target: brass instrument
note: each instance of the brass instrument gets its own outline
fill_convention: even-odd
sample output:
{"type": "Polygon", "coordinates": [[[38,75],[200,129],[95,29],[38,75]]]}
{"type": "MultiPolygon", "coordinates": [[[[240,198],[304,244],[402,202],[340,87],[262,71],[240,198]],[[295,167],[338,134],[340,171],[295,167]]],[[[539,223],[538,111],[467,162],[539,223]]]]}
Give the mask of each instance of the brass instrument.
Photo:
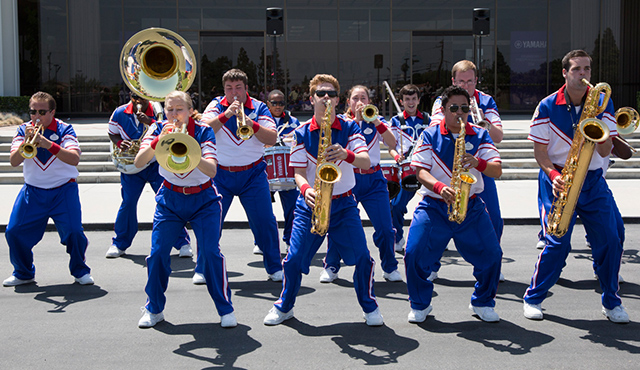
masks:
{"type": "Polygon", "coordinates": [[[340,180],[342,174],[340,168],[332,162],[325,161],[325,152],[328,147],[332,145],[331,130],[332,120],[331,122],[332,105],[330,99],[325,102],[326,108],[325,113],[320,126],[319,135],[319,144],[317,158],[317,165],[314,185],[315,197],[315,202],[312,215],[312,225],[311,232],[323,236],[327,233],[329,227],[333,189],[334,184],[340,180]]]}
{"type": "Polygon", "coordinates": [[[125,43],[120,56],[120,71],[125,84],[139,96],[151,101],[163,101],[166,95],[173,91],[187,91],[195,80],[196,72],[195,54],[185,39],[175,32],[162,28],[148,28],[135,34],[125,43]]]}
{"type": "Polygon", "coordinates": [[[491,123],[483,117],[483,115],[475,98],[475,96],[473,96],[470,103],[471,107],[471,113],[473,121],[476,125],[481,127],[485,129],[485,130],[489,130],[490,128],[491,123]]]}
{"type": "Polygon", "coordinates": [[[38,134],[44,132],[44,127],[39,125],[40,119],[36,119],[36,121],[33,126],[37,126],[35,130],[30,133],[28,137],[25,137],[25,139],[18,149],[21,156],[26,159],[30,159],[34,158],[37,154],[37,143],[35,143],[38,134]]]}
{"type": "Polygon", "coordinates": [[[466,130],[464,120],[459,117],[458,120],[461,126],[458,138],[455,143],[455,149],[452,168],[452,175],[450,185],[455,192],[454,204],[449,205],[448,211],[449,221],[454,221],[459,224],[463,222],[466,217],[471,186],[477,182],[477,178],[467,170],[462,167],[462,162],[465,152],[466,154],[465,143],[466,130]]]}
{"type": "Polygon", "coordinates": [[[634,109],[630,107],[623,107],[618,109],[615,113],[616,124],[617,128],[617,132],[621,135],[627,135],[633,133],[637,129],[640,122],[639,116],[638,112],[634,109]]]}
{"type": "Polygon", "coordinates": [[[363,108],[362,113],[363,120],[367,122],[373,122],[378,116],[379,111],[377,107],[371,104],[368,104],[363,108]]]}
{"type": "Polygon", "coordinates": [[[583,109],[578,126],[574,133],[574,137],[562,173],[562,179],[564,183],[564,191],[560,192],[554,201],[547,222],[547,233],[561,238],[567,232],[592,158],[596,143],[605,142],[609,136],[609,127],[601,121],[595,118],[605,110],[611,94],[611,87],[605,83],[598,83],[594,88],[586,79],[582,79],[582,83],[590,87],[587,97],[583,105],[583,109]],[[603,101],[599,105],[600,93],[604,93],[603,101]]]}
{"type": "Polygon", "coordinates": [[[169,172],[176,173],[186,173],[191,171],[197,167],[201,159],[201,149],[199,143],[187,133],[187,123],[184,123],[179,126],[175,126],[178,120],[173,120],[174,127],[170,132],[163,136],[156,146],[155,155],[159,165],[169,172]]]}
{"type": "MultiPolygon", "coordinates": [[[[241,105],[236,118],[237,124],[237,129],[236,134],[240,139],[244,140],[248,140],[254,135],[254,131],[252,126],[247,125],[246,119],[246,115],[244,113],[244,107],[245,106],[241,105]]],[[[234,97],[234,100],[237,100],[237,97],[234,97]]]]}

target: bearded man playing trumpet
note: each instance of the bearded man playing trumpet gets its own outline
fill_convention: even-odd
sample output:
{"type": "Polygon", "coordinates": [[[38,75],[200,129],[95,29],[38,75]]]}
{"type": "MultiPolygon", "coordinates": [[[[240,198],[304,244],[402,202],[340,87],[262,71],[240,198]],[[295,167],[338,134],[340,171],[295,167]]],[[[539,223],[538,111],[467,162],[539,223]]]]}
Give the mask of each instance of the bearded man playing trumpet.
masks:
{"type": "Polygon", "coordinates": [[[55,118],[56,102],[50,94],[43,92],[37,92],[30,98],[29,105],[30,122],[20,125],[13,139],[10,151],[10,164],[15,168],[24,162],[23,171],[25,182],[15,201],[5,235],[9,249],[10,260],[14,268],[13,274],[3,282],[3,286],[15,286],[34,282],[35,270],[32,248],[43,238],[49,217],[53,219],[63,244],[70,257],[69,268],[76,282],[82,285],[92,285],[94,281],[90,274],[90,269],[85,262],[85,257],[88,241],[83,231],[78,185],[76,181],[78,174],[77,166],[79,162],[81,153],[75,132],[72,126],[55,118]]]}
{"type": "Polygon", "coordinates": [[[418,323],[425,321],[432,308],[433,282],[428,279],[431,273],[430,268],[439,260],[449,241],[453,239],[457,249],[463,258],[473,266],[473,274],[477,281],[469,308],[485,322],[496,322],[500,320],[499,316],[494,310],[496,294],[501,266],[502,251],[482,199],[476,195],[483,191],[483,176],[499,177],[502,172],[500,156],[486,130],[467,124],[470,100],[467,91],[457,86],[451,86],[443,92],[444,119],[436,126],[431,126],[423,131],[416,145],[411,164],[416,170],[417,177],[422,185],[419,192],[423,197],[415,210],[407,238],[406,252],[404,257],[411,310],[408,316],[408,322],[418,323]],[[465,190],[454,182],[455,173],[478,180],[465,190]]]}
{"type": "MultiPolygon", "coordinates": [[[[116,258],[125,254],[126,249],[130,247],[138,230],[137,208],[138,202],[145,185],[149,183],[155,194],[162,184],[163,178],[159,173],[157,161],[153,158],[146,167],[136,168],[132,163],[124,168],[118,167],[120,171],[121,193],[122,201],[115,220],[114,230],[116,235],[112,239],[112,244],[106,253],[106,258],[116,258]]],[[[134,158],[140,146],[140,142],[151,124],[155,123],[156,114],[151,103],[131,90],[130,95],[130,102],[117,108],[112,114],[109,121],[108,134],[111,141],[116,148],[115,152],[134,158]]],[[[192,257],[192,252],[186,227],[175,242],[174,248],[179,250],[179,257],[192,257]]]]}
{"type": "MultiPolygon", "coordinates": [[[[272,209],[271,196],[266,170],[266,163],[263,159],[264,153],[264,145],[275,145],[277,137],[275,122],[266,104],[249,96],[247,75],[239,69],[232,69],[224,73],[222,80],[225,95],[215,98],[206,108],[202,117],[202,122],[211,126],[215,133],[219,149],[218,154],[219,165],[217,174],[214,180],[222,196],[222,218],[223,222],[235,195],[239,198],[246,213],[256,246],[263,252],[263,262],[269,280],[278,282],[282,280],[282,275],[277,222],[272,209]]],[[[193,279],[194,284],[203,283],[200,265],[198,262],[193,279]]]]}
{"type": "Polygon", "coordinates": [[[297,294],[301,286],[302,274],[308,274],[311,261],[328,233],[329,239],[347,265],[355,265],[353,282],[359,302],[364,312],[364,318],[368,326],[381,326],[383,322],[373,290],[373,270],[375,262],[370,256],[352,189],[355,185],[354,166],[361,169],[371,168],[366,143],[358,125],[353,121],[336,116],[335,108],[339,101],[339,84],[335,77],[325,74],[318,74],[310,82],[310,99],[314,109],[314,116],[294,131],[295,139],[291,154],[290,165],[295,170],[295,179],[300,191],[296,206],[290,247],[287,256],[283,261],[284,277],[283,289],[279,298],[264,319],[264,325],[277,325],[293,317],[293,308],[297,294]],[[328,168],[329,178],[317,174],[317,168],[328,168]],[[323,184],[325,180],[331,185],[323,184]]]}

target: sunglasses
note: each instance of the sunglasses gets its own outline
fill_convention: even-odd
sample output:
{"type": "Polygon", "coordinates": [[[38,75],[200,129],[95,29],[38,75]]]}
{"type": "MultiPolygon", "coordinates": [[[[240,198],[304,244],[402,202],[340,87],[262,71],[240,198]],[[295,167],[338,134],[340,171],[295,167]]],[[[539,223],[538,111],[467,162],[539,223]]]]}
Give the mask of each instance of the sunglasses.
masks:
{"type": "Polygon", "coordinates": [[[42,116],[46,115],[47,113],[52,111],[51,109],[47,110],[43,109],[37,110],[33,109],[29,109],[28,111],[29,115],[34,115],[37,113],[42,116]]]}
{"type": "Polygon", "coordinates": [[[274,106],[285,106],[285,102],[283,101],[269,101],[270,104],[274,106]]]}
{"type": "Polygon", "coordinates": [[[460,107],[463,113],[468,113],[470,109],[468,105],[464,105],[460,106],[456,105],[452,105],[449,107],[449,111],[453,113],[456,113],[460,107]]]}
{"type": "Polygon", "coordinates": [[[337,91],[331,90],[332,91],[321,90],[317,90],[315,93],[316,96],[321,98],[327,95],[331,98],[333,98],[337,96],[337,91]]]}

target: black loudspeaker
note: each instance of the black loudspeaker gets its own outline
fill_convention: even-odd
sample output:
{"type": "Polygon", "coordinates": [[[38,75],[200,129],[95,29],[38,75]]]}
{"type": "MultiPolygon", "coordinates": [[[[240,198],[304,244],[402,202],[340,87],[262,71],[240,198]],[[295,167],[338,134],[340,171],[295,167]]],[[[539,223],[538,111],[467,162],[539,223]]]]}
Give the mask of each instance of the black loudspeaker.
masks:
{"type": "Polygon", "coordinates": [[[490,10],[487,8],[473,8],[473,35],[478,35],[482,36],[489,35],[490,31],[490,10]]]}
{"type": "Polygon", "coordinates": [[[374,56],[374,67],[375,69],[379,69],[383,68],[383,54],[377,54],[375,55],[374,56]]]}
{"type": "Polygon", "coordinates": [[[284,31],[283,12],[283,8],[266,8],[266,31],[267,35],[275,36],[279,35],[283,35],[284,31]]]}

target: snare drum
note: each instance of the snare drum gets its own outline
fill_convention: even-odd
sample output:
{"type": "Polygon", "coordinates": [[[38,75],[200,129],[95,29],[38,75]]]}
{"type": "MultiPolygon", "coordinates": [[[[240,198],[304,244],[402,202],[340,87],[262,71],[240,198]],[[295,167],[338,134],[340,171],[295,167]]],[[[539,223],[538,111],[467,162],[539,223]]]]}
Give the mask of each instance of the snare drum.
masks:
{"type": "Polygon", "coordinates": [[[274,146],[266,149],[264,157],[267,165],[266,169],[269,185],[271,191],[290,190],[296,187],[293,168],[289,166],[290,154],[290,147],[286,146],[274,146]]]}
{"type": "Polygon", "coordinates": [[[421,186],[417,178],[415,169],[410,166],[411,162],[411,158],[408,158],[400,163],[400,169],[401,185],[403,189],[410,191],[414,191],[418,190],[421,186]]]}
{"type": "Polygon", "coordinates": [[[390,163],[385,164],[380,164],[383,175],[387,181],[387,185],[389,194],[389,199],[395,198],[398,194],[400,190],[399,169],[397,165],[390,163]]]}

